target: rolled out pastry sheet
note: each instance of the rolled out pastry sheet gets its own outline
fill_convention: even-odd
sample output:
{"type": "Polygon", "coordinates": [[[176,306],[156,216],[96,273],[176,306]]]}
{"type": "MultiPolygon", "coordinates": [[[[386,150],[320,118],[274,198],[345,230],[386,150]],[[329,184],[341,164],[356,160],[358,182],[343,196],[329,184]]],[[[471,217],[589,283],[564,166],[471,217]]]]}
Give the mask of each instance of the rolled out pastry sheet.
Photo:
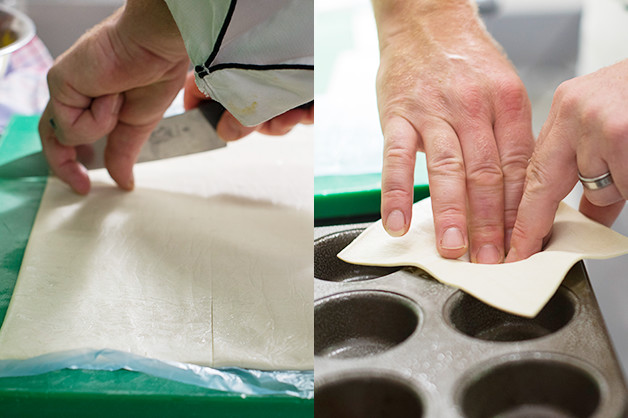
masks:
{"type": "Polygon", "coordinates": [[[585,258],[600,259],[609,258],[628,253],[628,238],[606,227],[591,220],[561,201],[556,215],[551,238],[544,250],[525,260],[514,263],[491,265],[469,263],[468,254],[456,260],[446,259],[440,256],[436,250],[431,199],[425,199],[413,205],[413,216],[409,232],[402,237],[394,238],[386,233],[380,220],[369,227],[337,256],[344,261],[355,264],[381,266],[414,266],[419,267],[441,282],[460,289],[494,307],[507,312],[527,317],[535,317],[557,290],[569,269],[577,262],[585,258]]]}
{"type": "Polygon", "coordinates": [[[143,164],[135,166],[135,190],[127,193],[116,188],[103,169],[89,173],[94,187],[87,197],[77,196],[56,178],[49,179],[35,222],[6,319],[0,331],[0,359],[23,359],[47,353],[83,348],[120,350],[152,358],[215,366],[235,366],[262,369],[313,369],[312,196],[311,130],[303,128],[283,139],[254,137],[213,152],[143,164]]]}

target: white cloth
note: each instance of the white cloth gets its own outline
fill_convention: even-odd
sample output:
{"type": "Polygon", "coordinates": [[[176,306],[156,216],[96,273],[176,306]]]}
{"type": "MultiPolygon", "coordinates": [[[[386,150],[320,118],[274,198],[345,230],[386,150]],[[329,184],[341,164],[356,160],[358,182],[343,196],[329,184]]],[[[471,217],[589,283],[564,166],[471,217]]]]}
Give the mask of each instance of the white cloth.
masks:
{"type": "Polygon", "coordinates": [[[197,85],[201,91],[219,102],[245,126],[256,125],[313,99],[313,2],[305,0],[166,0],[183,37],[189,55],[195,67],[197,85]]]}
{"type": "Polygon", "coordinates": [[[431,199],[425,199],[413,205],[413,216],[409,232],[402,237],[394,238],[386,233],[380,220],[368,228],[337,256],[345,261],[353,264],[387,266],[415,266],[421,268],[441,282],[461,289],[492,306],[517,315],[533,317],[542,309],[556,291],[569,269],[578,261],[584,258],[604,259],[628,253],[628,238],[587,218],[562,202],[556,215],[551,238],[545,249],[525,260],[513,263],[491,265],[470,263],[467,255],[457,260],[446,259],[440,256],[436,250],[431,199]]]}
{"type": "Polygon", "coordinates": [[[217,151],[136,165],[135,169],[136,189],[131,193],[115,188],[105,169],[89,172],[94,187],[87,197],[77,195],[56,178],[50,178],[32,231],[9,308],[0,333],[0,359],[24,359],[48,353],[79,349],[114,349],[152,358],[216,366],[235,366],[262,369],[313,369],[313,270],[312,247],[313,220],[312,185],[312,127],[300,127],[281,139],[253,135],[217,151]]]}

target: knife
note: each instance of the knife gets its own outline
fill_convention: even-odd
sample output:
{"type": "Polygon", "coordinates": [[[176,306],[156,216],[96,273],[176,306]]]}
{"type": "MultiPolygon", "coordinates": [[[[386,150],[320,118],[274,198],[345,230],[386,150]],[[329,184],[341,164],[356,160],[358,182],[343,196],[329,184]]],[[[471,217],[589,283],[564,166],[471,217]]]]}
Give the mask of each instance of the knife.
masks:
{"type": "MultiPolygon", "coordinates": [[[[204,101],[198,107],[181,114],[162,119],[151,134],[148,140],[143,146],[137,160],[138,163],[151,161],[208,151],[223,147],[227,144],[217,136],[216,129],[217,123],[225,109],[217,101],[204,101]]],[[[77,160],[83,164],[87,169],[105,168],[104,159],[104,150],[107,142],[104,138],[90,145],[77,147],[77,160]]]]}

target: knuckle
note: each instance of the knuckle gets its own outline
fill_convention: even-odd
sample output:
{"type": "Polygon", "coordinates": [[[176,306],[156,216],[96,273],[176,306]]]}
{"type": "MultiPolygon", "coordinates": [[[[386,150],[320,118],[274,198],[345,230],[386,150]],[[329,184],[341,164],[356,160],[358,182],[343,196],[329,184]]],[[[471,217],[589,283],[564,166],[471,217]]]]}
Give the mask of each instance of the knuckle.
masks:
{"type": "Polygon", "coordinates": [[[396,140],[391,140],[386,143],[384,154],[384,159],[389,167],[398,167],[407,168],[414,167],[415,157],[414,153],[413,153],[402,145],[400,141],[396,140]]]}
{"type": "Polygon", "coordinates": [[[399,185],[389,185],[389,187],[382,189],[382,199],[388,201],[407,201],[412,199],[412,192],[404,188],[399,185]]]}
{"type": "Polygon", "coordinates": [[[469,184],[478,187],[487,187],[491,188],[499,186],[500,188],[503,183],[503,172],[501,167],[495,162],[486,160],[480,163],[469,166],[469,169],[467,173],[467,180],[469,184]]]}
{"type": "Polygon", "coordinates": [[[59,78],[59,71],[57,66],[53,65],[48,71],[46,77],[46,79],[49,87],[55,85],[56,80],[59,78]]]}
{"type": "Polygon", "coordinates": [[[558,105],[560,110],[567,115],[573,115],[580,107],[581,96],[578,92],[571,79],[560,84],[555,91],[553,102],[553,106],[558,105]]]}
{"type": "Polygon", "coordinates": [[[544,190],[547,186],[552,180],[550,175],[545,168],[538,164],[533,157],[528,167],[526,173],[526,181],[527,179],[526,187],[524,191],[524,195],[529,196],[533,196],[544,190]]]}
{"type": "Polygon", "coordinates": [[[594,104],[589,104],[584,106],[580,109],[580,113],[579,117],[582,126],[586,126],[591,127],[597,126],[598,122],[602,115],[602,109],[594,104]]]}
{"type": "Polygon", "coordinates": [[[461,204],[451,200],[451,196],[432,196],[434,207],[434,216],[435,222],[441,225],[444,229],[452,225],[457,225],[464,224],[465,218],[465,211],[464,202],[461,204]]]}
{"type": "Polygon", "coordinates": [[[516,180],[520,179],[522,182],[525,177],[528,164],[528,154],[517,153],[513,155],[505,155],[501,161],[502,167],[501,169],[505,179],[512,179],[516,180]]]}
{"type": "Polygon", "coordinates": [[[619,146],[625,144],[626,140],[628,137],[628,118],[622,115],[614,117],[612,117],[606,120],[602,128],[602,132],[605,139],[609,142],[611,146],[619,146]]]}
{"type": "Polygon", "coordinates": [[[457,174],[462,176],[465,171],[465,165],[462,159],[452,154],[453,155],[444,155],[435,160],[431,162],[430,167],[430,174],[433,176],[448,176],[457,175],[457,174]]]}
{"type": "Polygon", "coordinates": [[[560,83],[556,89],[554,95],[554,99],[557,99],[562,100],[568,93],[571,89],[571,84],[569,80],[560,83]]]}
{"type": "Polygon", "coordinates": [[[527,112],[530,108],[530,102],[524,84],[517,78],[510,78],[500,81],[497,89],[500,111],[508,113],[514,112],[516,113],[527,112]]]}

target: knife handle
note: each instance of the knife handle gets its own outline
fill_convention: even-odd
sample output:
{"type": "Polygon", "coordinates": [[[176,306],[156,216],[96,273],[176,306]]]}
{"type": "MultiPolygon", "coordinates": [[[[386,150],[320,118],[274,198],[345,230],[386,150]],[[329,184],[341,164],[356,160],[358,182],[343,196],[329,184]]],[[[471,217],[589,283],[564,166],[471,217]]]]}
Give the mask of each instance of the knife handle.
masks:
{"type": "MultiPolygon", "coordinates": [[[[216,129],[219,120],[226,109],[218,102],[213,100],[208,100],[200,103],[198,107],[201,112],[208,122],[216,129]]],[[[296,109],[307,109],[311,108],[314,104],[314,100],[306,103],[295,108],[296,109]]]]}
{"type": "Polygon", "coordinates": [[[211,124],[214,129],[216,129],[219,120],[226,109],[218,102],[213,100],[207,100],[200,103],[198,107],[201,112],[207,121],[211,124]]]}

